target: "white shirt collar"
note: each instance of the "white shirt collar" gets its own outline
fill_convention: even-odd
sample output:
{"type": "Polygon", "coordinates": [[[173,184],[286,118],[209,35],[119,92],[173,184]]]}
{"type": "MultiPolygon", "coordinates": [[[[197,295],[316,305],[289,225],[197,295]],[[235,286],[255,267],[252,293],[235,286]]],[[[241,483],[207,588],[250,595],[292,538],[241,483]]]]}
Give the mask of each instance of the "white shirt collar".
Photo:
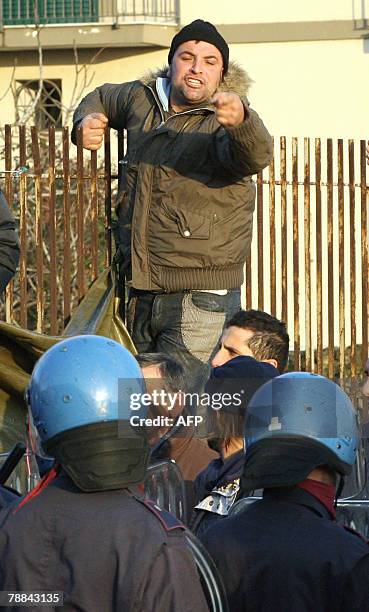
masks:
{"type": "Polygon", "coordinates": [[[164,111],[169,112],[169,100],[171,85],[169,79],[164,77],[158,77],[156,80],[156,89],[161,103],[163,107],[164,111]]]}

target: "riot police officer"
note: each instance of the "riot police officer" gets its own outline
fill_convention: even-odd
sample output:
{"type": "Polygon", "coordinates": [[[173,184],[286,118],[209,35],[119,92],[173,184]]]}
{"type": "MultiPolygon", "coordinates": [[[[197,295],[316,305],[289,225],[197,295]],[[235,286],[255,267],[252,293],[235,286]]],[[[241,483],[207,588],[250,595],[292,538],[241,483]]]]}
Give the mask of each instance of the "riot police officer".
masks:
{"type": "Polygon", "coordinates": [[[335,612],[351,610],[369,611],[369,545],[357,533],[349,531],[335,522],[335,499],[342,488],[344,476],[350,472],[355,460],[359,440],[355,414],[349,398],[337,385],[322,376],[301,372],[285,374],[266,383],[255,394],[248,407],[245,432],[246,457],[242,484],[245,490],[264,489],[263,499],[247,505],[243,511],[210,529],[202,539],[218,566],[226,588],[231,611],[258,611],[279,612],[287,610],[302,612],[335,612]]]}
{"type": "MultiPolygon", "coordinates": [[[[194,562],[185,542],[183,526],[178,520],[141,498],[135,485],[143,481],[146,471],[149,449],[143,427],[130,427],[130,397],[145,392],[143,378],[136,360],[127,350],[113,340],[95,336],[78,336],[63,341],[50,348],[36,364],[28,390],[31,435],[34,448],[39,443],[40,451],[56,460],[55,466],[34,490],[3,518],[0,533],[0,591],[61,592],[65,609],[95,612],[118,610],[160,611],[179,610],[208,610],[194,562]]],[[[134,413],[144,418],[145,413],[143,408],[134,413]]]]}

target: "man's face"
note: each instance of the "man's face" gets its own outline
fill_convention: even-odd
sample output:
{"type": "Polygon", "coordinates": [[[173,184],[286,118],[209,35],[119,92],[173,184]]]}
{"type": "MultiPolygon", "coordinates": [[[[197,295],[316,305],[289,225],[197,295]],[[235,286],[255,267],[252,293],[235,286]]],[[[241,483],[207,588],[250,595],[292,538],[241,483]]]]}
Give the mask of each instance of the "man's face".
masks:
{"type": "MultiPolygon", "coordinates": [[[[145,379],[146,389],[148,394],[153,395],[154,391],[160,392],[164,387],[164,381],[161,374],[159,365],[150,365],[148,366],[142,367],[142,373],[145,379]]],[[[167,416],[167,409],[159,404],[160,405],[154,405],[152,404],[149,408],[149,418],[153,418],[160,415],[167,416]]]]}
{"type": "Polygon", "coordinates": [[[200,104],[209,101],[217,89],[221,80],[223,71],[223,62],[221,52],[213,45],[203,41],[187,41],[179,46],[174,54],[170,68],[171,90],[170,99],[171,105],[180,109],[200,104]]]}
{"type": "Polygon", "coordinates": [[[232,326],[224,330],[221,340],[220,348],[214,357],[211,364],[214,368],[222,365],[234,358],[241,355],[246,356],[255,357],[251,349],[249,348],[248,343],[254,334],[252,330],[245,329],[234,326],[232,326]]]}
{"type": "Polygon", "coordinates": [[[365,397],[369,398],[369,359],[368,359],[365,365],[364,372],[365,378],[366,376],[365,381],[362,387],[362,392],[365,397]]]}
{"type": "Polygon", "coordinates": [[[149,418],[154,418],[157,416],[168,416],[174,419],[182,412],[183,406],[181,405],[182,397],[179,392],[168,392],[166,388],[166,382],[161,373],[160,366],[156,365],[142,366],[142,373],[145,379],[146,389],[156,402],[151,404],[149,408],[149,418]]]}

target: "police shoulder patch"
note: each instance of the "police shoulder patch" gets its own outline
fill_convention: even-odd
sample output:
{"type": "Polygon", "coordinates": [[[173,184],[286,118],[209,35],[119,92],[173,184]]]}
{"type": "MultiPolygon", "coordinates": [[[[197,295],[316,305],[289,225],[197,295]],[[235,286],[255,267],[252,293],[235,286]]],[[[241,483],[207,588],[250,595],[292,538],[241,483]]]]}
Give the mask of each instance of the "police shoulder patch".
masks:
{"type": "Polygon", "coordinates": [[[165,510],[163,510],[158,506],[151,500],[145,499],[147,500],[138,500],[150,510],[157,518],[161,523],[164,528],[167,532],[170,532],[177,529],[185,530],[186,528],[182,522],[169,512],[165,510]]]}

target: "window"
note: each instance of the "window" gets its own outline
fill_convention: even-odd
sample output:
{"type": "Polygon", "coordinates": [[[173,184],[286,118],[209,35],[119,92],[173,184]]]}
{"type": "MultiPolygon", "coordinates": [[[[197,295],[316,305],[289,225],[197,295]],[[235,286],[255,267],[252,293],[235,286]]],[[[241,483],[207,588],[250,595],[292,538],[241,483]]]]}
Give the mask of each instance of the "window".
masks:
{"type": "MultiPolygon", "coordinates": [[[[57,128],[62,128],[62,84],[60,79],[52,81],[50,80],[43,80],[41,94],[27,122],[37,126],[41,130],[45,130],[53,125],[57,128]]],[[[29,81],[17,81],[15,96],[16,104],[16,120],[22,122],[22,118],[27,117],[31,108],[34,104],[39,90],[39,80],[31,80],[29,81]]]]}

